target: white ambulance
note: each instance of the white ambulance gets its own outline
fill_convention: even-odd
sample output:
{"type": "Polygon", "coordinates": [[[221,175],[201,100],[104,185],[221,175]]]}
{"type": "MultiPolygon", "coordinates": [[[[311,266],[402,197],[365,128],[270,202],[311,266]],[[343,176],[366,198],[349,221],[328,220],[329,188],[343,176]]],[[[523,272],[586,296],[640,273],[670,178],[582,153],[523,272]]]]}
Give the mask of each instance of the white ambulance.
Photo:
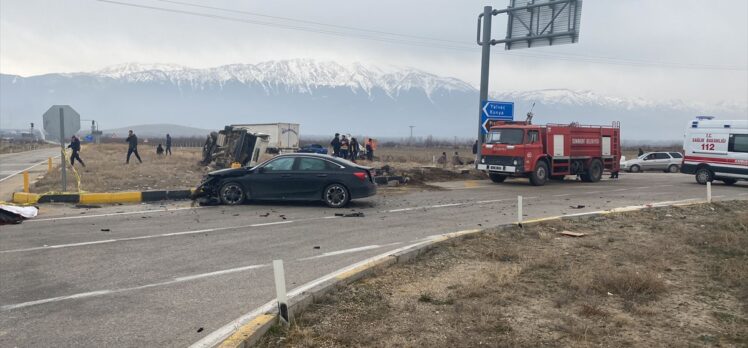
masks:
{"type": "Polygon", "coordinates": [[[685,134],[684,143],[684,159],[681,168],[681,172],[687,174],[694,174],[698,183],[705,184],[714,180],[719,180],[730,186],[740,180],[748,180],[748,118],[743,120],[718,120],[711,116],[699,116],[688,124],[685,134]]]}

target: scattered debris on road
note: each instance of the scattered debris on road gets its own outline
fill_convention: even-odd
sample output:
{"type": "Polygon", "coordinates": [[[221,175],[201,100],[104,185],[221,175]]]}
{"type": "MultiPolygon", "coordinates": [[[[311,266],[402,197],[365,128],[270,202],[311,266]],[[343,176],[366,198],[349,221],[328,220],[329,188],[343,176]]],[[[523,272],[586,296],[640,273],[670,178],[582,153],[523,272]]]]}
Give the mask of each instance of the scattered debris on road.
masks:
{"type": "Polygon", "coordinates": [[[585,208],[585,205],[579,205],[573,206],[574,205],[570,206],[570,208],[575,209],[580,209],[585,208]]]}
{"type": "Polygon", "coordinates": [[[342,217],[363,217],[365,216],[363,212],[356,212],[354,213],[336,213],[335,216],[342,217]]]}
{"type": "Polygon", "coordinates": [[[586,235],[585,233],[575,232],[565,230],[559,233],[562,235],[574,237],[581,237],[586,235]]]}

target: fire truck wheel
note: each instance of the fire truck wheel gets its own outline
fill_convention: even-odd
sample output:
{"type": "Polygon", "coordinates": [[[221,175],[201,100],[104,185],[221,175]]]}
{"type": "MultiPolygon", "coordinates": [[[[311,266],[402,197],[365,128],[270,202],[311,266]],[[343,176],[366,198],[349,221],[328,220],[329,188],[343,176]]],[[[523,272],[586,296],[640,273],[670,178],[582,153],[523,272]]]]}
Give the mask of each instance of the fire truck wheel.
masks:
{"type": "Polygon", "coordinates": [[[727,178],[723,179],[720,180],[726,185],[732,185],[736,183],[737,181],[737,179],[727,178]]]}
{"type": "Polygon", "coordinates": [[[596,159],[593,159],[586,171],[585,174],[580,175],[582,181],[587,182],[595,182],[599,181],[602,177],[603,170],[603,166],[600,160],[596,159]]]}
{"type": "Polygon", "coordinates": [[[500,183],[504,182],[507,177],[506,175],[496,174],[489,174],[490,179],[495,183],[500,183]]]}
{"type": "Polygon", "coordinates": [[[530,183],[534,186],[543,186],[546,182],[548,178],[548,165],[543,161],[538,161],[534,170],[530,176],[530,183]]]}
{"type": "Polygon", "coordinates": [[[636,165],[633,165],[629,170],[629,172],[636,173],[641,171],[641,170],[640,166],[636,165]]]}
{"type": "Polygon", "coordinates": [[[713,175],[711,171],[707,168],[706,167],[702,167],[697,170],[695,176],[697,183],[704,185],[708,182],[714,181],[713,180],[713,175]]]}

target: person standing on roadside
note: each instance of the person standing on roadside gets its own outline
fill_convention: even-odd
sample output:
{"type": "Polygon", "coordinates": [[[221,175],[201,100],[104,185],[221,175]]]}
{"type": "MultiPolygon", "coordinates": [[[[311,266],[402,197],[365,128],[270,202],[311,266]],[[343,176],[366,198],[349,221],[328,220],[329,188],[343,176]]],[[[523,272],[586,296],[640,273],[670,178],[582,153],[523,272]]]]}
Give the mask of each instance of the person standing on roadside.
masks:
{"type": "Polygon", "coordinates": [[[331,141],[330,145],[332,146],[333,150],[333,156],[335,157],[339,157],[340,155],[340,145],[341,145],[339,137],[339,133],[335,133],[334,139],[331,141]]]}
{"type": "Polygon", "coordinates": [[[166,134],[165,151],[165,155],[171,155],[172,153],[171,151],[172,139],[169,133],[166,134]]]}
{"type": "Polygon", "coordinates": [[[350,154],[351,161],[355,162],[358,157],[359,153],[359,144],[356,138],[352,136],[350,144],[350,154]]]}
{"type": "Polygon", "coordinates": [[[368,161],[373,161],[374,150],[373,146],[373,142],[371,138],[369,138],[366,144],[366,157],[368,161]]]}
{"type": "Polygon", "coordinates": [[[347,139],[345,135],[343,135],[340,141],[340,149],[339,153],[341,158],[348,159],[349,152],[349,148],[350,144],[348,139],[347,139]]]}
{"type": "Polygon", "coordinates": [[[85,167],[85,165],[81,158],[80,159],[79,153],[81,149],[80,141],[79,138],[74,135],[71,138],[71,142],[67,148],[68,148],[72,149],[72,153],[70,159],[71,166],[74,166],[74,161],[77,159],[80,164],[84,167],[85,167]]]}
{"type": "Polygon", "coordinates": [[[128,144],[128,150],[127,155],[126,164],[129,164],[130,157],[133,153],[141,164],[142,162],[137,150],[138,139],[136,135],[134,134],[132,130],[129,130],[128,135],[127,139],[126,137],[126,141],[128,144]]]}

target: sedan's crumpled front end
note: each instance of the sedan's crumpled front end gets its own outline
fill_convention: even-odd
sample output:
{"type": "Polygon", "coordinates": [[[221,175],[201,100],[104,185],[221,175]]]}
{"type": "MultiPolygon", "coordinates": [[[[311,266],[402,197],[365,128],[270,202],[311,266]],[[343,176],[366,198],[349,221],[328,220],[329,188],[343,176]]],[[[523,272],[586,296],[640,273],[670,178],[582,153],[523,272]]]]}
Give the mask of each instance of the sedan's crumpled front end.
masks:
{"type": "Polygon", "coordinates": [[[194,201],[196,200],[201,205],[213,205],[220,204],[220,200],[218,196],[218,189],[217,185],[219,181],[218,177],[210,175],[206,175],[203,179],[193,192],[190,198],[194,201]]]}

